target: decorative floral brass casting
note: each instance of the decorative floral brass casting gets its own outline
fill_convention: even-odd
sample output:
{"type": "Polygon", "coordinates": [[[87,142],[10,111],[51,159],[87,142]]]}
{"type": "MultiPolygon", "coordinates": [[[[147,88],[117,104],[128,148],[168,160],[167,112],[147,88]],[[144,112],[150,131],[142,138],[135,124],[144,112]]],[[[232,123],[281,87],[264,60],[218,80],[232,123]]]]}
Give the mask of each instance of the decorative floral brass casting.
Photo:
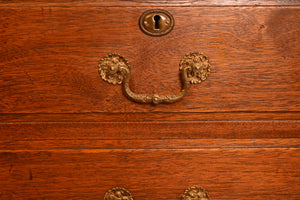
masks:
{"type": "MultiPolygon", "coordinates": [[[[194,186],[185,190],[184,194],[182,195],[181,200],[210,200],[210,198],[208,194],[204,188],[198,186],[194,186]]],[[[116,187],[106,192],[105,197],[104,195],[104,200],[133,200],[133,198],[129,191],[123,188],[116,187]]]]}
{"type": "Polygon", "coordinates": [[[149,103],[156,104],[168,104],[176,102],[182,99],[187,93],[190,87],[190,84],[195,84],[200,83],[206,79],[210,73],[210,65],[208,57],[202,53],[192,52],[193,53],[186,54],[180,62],[180,75],[182,83],[182,90],[177,94],[164,95],[152,94],[137,94],[132,91],[129,86],[130,72],[130,67],[127,60],[122,56],[118,54],[114,53],[108,55],[100,60],[99,65],[99,72],[102,79],[112,84],[122,84],[125,95],[131,100],[138,103],[149,104],[149,103]]]}
{"type": "Polygon", "coordinates": [[[204,188],[198,186],[194,186],[192,187],[191,187],[187,189],[186,190],[182,196],[182,200],[210,200],[210,198],[208,194],[204,188]]]}
{"type": "Polygon", "coordinates": [[[108,191],[107,191],[104,197],[104,200],[133,200],[132,195],[131,196],[130,192],[123,188],[119,188],[117,187],[112,189],[108,191]]]}

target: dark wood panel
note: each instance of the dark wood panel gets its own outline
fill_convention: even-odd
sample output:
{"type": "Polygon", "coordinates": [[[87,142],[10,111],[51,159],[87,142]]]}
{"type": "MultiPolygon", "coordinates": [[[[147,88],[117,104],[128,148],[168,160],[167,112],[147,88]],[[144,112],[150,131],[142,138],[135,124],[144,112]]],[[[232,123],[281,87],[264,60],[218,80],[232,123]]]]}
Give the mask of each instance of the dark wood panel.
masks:
{"type": "Polygon", "coordinates": [[[174,16],[176,25],[171,33],[163,37],[148,37],[140,31],[137,23],[140,15],[149,8],[137,7],[106,7],[23,7],[0,8],[0,47],[0,113],[59,113],[102,112],[192,112],[269,111],[299,111],[300,103],[299,81],[300,49],[300,7],[188,7],[166,7],[174,16]],[[118,52],[128,59],[132,67],[131,88],[138,93],[175,93],[181,89],[178,74],[178,64],[183,55],[192,51],[202,51],[210,57],[212,65],[212,72],[210,77],[200,85],[192,86],[188,95],[180,102],[170,105],[140,105],[127,100],[123,95],[119,86],[112,86],[100,79],[97,70],[97,64],[100,58],[112,52],[118,52]]]}
{"type": "Polygon", "coordinates": [[[115,6],[182,6],[231,6],[229,5],[238,6],[264,6],[262,5],[275,6],[300,5],[300,2],[297,0],[250,0],[252,1],[246,0],[187,0],[167,0],[169,1],[161,0],[125,0],[127,1],[119,0],[91,0],[87,1],[81,0],[49,0],[45,1],[41,0],[0,0],[0,6],[60,6],[110,6],[108,7],[115,6]]]}
{"type": "Polygon", "coordinates": [[[53,140],[66,139],[72,140],[81,139],[86,139],[90,140],[97,139],[149,139],[180,139],[223,138],[232,138],[237,139],[245,138],[299,138],[300,134],[300,125],[299,120],[275,120],[273,121],[220,121],[178,122],[102,122],[88,122],[68,123],[64,122],[58,123],[53,122],[45,123],[0,123],[0,140],[4,141],[27,140],[44,140],[49,139],[53,140]]]}
{"type": "Polygon", "coordinates": [[[200,185],[207,189],[213,200],[237,199],[250,200],[282,199],[293,200],[300,198],[300,177],[299,159],[300,153],[299,149],[259,149],[213,149],[183,150],[82,150],[24,151],[0,151],[0,184],[1,190],[0,199],[54,199],[58,200],[75,199],[102,199],[104,194],[108,189],[118,186],[124,187],[131,191],[135,199],[178,199],[186,188],[195,185],[200,185]]]}

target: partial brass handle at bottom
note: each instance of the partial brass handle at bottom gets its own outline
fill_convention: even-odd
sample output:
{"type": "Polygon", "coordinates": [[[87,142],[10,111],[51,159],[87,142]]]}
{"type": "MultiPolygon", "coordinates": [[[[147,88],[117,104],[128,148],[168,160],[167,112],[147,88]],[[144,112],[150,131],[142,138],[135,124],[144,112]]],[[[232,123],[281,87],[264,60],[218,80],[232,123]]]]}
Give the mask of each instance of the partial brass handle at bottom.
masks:
{"type": "MultiPolygon", "coordinates": [[[[210,200],[210,198],[207,191],[203,188],[199,186],[194,186],[185,190],[184,194],[181,196],[181,200],[210,200]]],[[[133,198],[130,192],[127,190],[123,188],[115,187],[105,193],[104,200],[133,200],[133,198]]]]}
{"type": "Polygon", "coordinates": [[[182,99],[187,93],[190,87],[190,84],[195,84],[200,83],[206,79],[210,73],[210,65],[208,57],[202,53],[192,52],[193,53],[186,54],[180,62],[179,67],[182,84],[182,90],[177,94],[165,95],[151,94],[137,94],[132,91],[129,86],[130,72],[130,67],[127,60],[122,56],[118,54],[114,53],[108,55],[100,60],[98,67],[101,78],[111,84],[122,84],[125,95],[131,100],[138,103],[149,104],[149,103],[156,104],[168,104],[176,102],[182,99]]]}

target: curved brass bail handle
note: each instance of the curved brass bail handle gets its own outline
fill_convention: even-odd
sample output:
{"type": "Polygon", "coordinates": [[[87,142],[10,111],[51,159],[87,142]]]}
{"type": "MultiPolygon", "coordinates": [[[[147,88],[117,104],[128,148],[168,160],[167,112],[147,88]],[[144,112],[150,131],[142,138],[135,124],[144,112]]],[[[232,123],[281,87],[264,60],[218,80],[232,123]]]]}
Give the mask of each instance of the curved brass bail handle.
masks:
{"type": "Polygon", "coordinates": [[[127,60],[122,56],[118,54],[113,53],[108,55],[100,60],[99,65],[99,72],[102,79],[112,84],[122,84],[125,95],[131,100],[138,103],[147,104],[168,104],[176,102],[182,99],[187,93],[190,87],[190,84],[195,84],[200,83],[206,79],[210,73],[210,65],[208,57],[202,53],[192,52],[193,53],[186,54],[180,62],[180,75],[182,83],[182,89],[179,93],[175,94],[165,95],[151,94],[137,94],[132,91],[129,86],[130,72],[130,67],[127,60]]]}

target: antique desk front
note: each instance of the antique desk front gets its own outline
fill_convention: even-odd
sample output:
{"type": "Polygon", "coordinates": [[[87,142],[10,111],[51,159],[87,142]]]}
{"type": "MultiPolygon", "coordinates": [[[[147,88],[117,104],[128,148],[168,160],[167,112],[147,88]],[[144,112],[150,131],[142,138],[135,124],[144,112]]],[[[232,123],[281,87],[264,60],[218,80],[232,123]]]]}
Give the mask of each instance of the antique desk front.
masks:
{"type": "MultiPolygon", "coordinates": [[[[136,200],[159,199],[192,199],[235,200],[300,199],[300,152],[299,148],[300,88],[300,2],[291,0],[221,1],[199,1],[185,0],[159,1],[59,0],[55,1],[25,0],[0,1],[0,120],[0,199],[57,199],[103,199],[107,191],[116,187],[126,188],[136,200]],[[113,85],[103,80],[99,73],[100,61],[115,52],[127,60],[130,70],[129,89],[136,94],[149,94],[148,101],[158,101],[166,94],[178,94],[183,87],[179,69],[180,59],[192,52],[200,52],[206,55],[210,65],[210,74],[199,84],[191,84],[182,99],[170,104],[135,103],[121,85],[113,85]],[[162,36],[147,35],[139,26],[139,20],[142,14],[150,9],[161,9],[171,13],[175,24],[170,32],[162,36]],[[200,186],[208,192],[209,197],[183,196],[184,190],[193,186],[200,186]]],[[[118,57],[109,64],[111,70],[121,69],[125,61],[118,66],[118,57]]],[[[120,191],[119,197],[106,196],[106,199],[131,199],[120,191]]],[[[162,24],[155,21],[156,30],[162,24]]],[[[203,67],[200,63],[194,66],[203,67]]]]}

